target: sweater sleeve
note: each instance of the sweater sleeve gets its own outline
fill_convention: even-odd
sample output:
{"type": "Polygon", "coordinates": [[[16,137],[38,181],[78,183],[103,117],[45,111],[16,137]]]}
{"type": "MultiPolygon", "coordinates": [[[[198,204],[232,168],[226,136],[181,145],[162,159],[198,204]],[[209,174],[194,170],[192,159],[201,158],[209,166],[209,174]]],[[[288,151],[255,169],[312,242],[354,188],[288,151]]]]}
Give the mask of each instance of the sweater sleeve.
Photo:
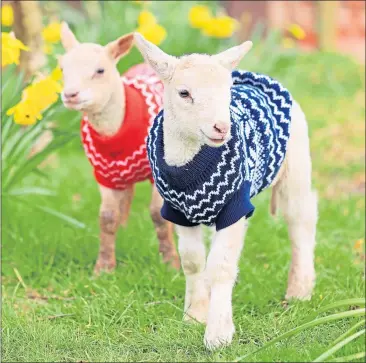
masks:
{"type": "Polygon", "coordinates": [[[183,213],[176,209],[175,209],[169,204],[168,204],[165,200],[162,208],[161,211],[161,216],[165,219],[175,224],[183,226],[190,227],[197,226],[198,224],[197,223],[193,223],[188,220],[183,213]]]}
{"type": "Polygon", "coordinates": [[[243,217],[249,218],[253,214],[255,209],[250,200],[250,183],[245,181],[241,188],[235,193],[230,201],[220,212],[217,217],[216,222],[216,229],[217,231],[227,227],[237,222],[243,217]]]}

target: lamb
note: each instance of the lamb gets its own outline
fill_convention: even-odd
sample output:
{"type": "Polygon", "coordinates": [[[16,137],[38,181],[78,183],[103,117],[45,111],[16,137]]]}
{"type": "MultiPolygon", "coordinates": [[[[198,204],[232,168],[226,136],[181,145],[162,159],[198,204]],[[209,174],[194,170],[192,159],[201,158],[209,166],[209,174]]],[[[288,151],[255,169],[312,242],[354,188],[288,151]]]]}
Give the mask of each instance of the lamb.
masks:
{"type": "Polygon", "coordinates": [[[207,323],[203,342],[209,350],[231,343],[235,330],[232,314],[232,292],[238,271],[238,264],[249,219],[255,210],[251,198],[267,187],[272,186],[271,212],[275,214],[280,208],[288,225],[292,248],[292,256],[286,299],[310,299],[315,281],[314,255],[317,215],[317,196],[311,185],[311,160],[307,124],[304,113],[285,88],[273,79],[256,73],[234,70],[253,44],[249,41],[215,55],[193,54],[177,58],[169,55],[148,41],[140,33],[135,33],[135,43],[147,62],[152,66],[164,83],[163,109],[156,118],[148,136],[148,154],[157,188],[165,201],[161,211],[164,218],[176,224],[178,236],[178,248],[186,281],[184,319],[207,323]],[[203,240],[202,225],[217,226],[207,259],[203,240]]]}
{"type": "MultiPolygon", "coordinates": [[[[94,175],[99,186],[101,196],[100,217],[100,246],[99,255],[94,270],[96,274],[112,271],[116,267],[115,246],[116,233],[120,224],[126,225],[135,183],[148,179],[153,183],[151,171],[146,152],[146,141],[147,131],[161,106],[162,84],[151,67],[146,64],[140,64],[133,67],[120,78],[116,65],[121,58],[129,52],[134,42],[133,34],[127,34],[103,47],[97,44],[79,42],[66,23],[62,23],[61,40],[66,53],[60,57],[59,62],[63,74],[64,88],[61,96],[65,107],[83,112],[81,130],[83,145],[87,156],[94,169],[94,175]]],[[[179,269],[180,263],[174,244],[172,224],[162,218],[160,212],[163,201],[155,186],[153,186],[150,212],[159,241],[159,249],[163,256],[164,262],[169,262],[174,268],[179,269]]]]}

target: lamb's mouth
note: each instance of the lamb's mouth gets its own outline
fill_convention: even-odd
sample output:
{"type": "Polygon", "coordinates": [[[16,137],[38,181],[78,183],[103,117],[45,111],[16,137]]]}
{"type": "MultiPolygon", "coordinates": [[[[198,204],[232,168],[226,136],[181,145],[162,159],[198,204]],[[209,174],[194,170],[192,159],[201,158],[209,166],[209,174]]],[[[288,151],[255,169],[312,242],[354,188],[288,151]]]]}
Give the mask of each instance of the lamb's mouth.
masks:
{"type": "Polygon", "coordinates": [[[74,109],[78,109],[82,108],[82,107],[87,105],[87,101],[80,101],[74,102],[76,101],[71,101],[63,100],[65,107],[74,109]]]}
{"type": "Polygon", "coordinates": [[[212,143],[218,146],[220,146],[224,144],[226,142],[228,138],[224,137],[226,136],[219,138],[212,138],[208,136],[201,130],[200,130],[204,137],[212,143]]]}

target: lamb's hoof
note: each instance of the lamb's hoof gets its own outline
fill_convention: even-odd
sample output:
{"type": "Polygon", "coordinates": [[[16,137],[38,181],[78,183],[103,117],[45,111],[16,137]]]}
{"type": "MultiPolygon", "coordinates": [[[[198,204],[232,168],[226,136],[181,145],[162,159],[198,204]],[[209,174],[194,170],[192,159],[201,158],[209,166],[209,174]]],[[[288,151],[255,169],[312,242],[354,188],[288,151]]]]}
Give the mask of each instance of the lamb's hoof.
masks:
{"type": "Polygon", "coordinates": [[[227,319],[223,325],[221,319],[218,319],[214,324],[210,324],[207,326],[204,338],[204,343],[207,349],[213,351],[213,350],[227,346],[231,344],[235,330],[234,324],[231,319],[227,319]]]}
{"type": "Polygon", "coordinates": [[[103,273],[112,273],[115,269],[116,265],[116,261],[114,260],[110,260],[98,259],[94,268],[94,273],[96,276],[100,276],[103,273]]]}
{"type": "Polygon", "coordinates": [[[288,286],[287,291],[285,296],[286,300],[297,300],[306,301],[310,300],[312,296],[312,292],[315,284],[315,273],[313,276],[313,274],[309,276],[304,277],[306,278],[291,279],[288,286]]]}

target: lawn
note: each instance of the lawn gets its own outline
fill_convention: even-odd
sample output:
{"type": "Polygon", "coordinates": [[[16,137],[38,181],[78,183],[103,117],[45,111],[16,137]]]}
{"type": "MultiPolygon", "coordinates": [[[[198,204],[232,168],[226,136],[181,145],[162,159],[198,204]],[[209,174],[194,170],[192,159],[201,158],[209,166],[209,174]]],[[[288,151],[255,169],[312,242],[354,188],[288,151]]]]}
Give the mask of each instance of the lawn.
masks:
{"type": "MultiPolygon", "coordinates": [[[[56,196],[26,196],[27,205],[7,198],[2,201],[2,361],[7,362],[30,362],[193,361],[229,361],[253,351],[275,337],[312,319],[342,310],[338,307],[325,313],[316,314],[321,307],[345,299],[365,297],[364,253],[365,185],[365,134],[364,73],[361,67],[346,57],[329,53],[300,54],[279,58],[271,64],[270,75],[283,81],[303,107],[309,122],[314,170],[313,180],[319,194],[319,214],[316,255],[317,282],[312,300],[308,302],[284,302],[290,258],[290,245],[283,219],[273,220],[269,214],[270,191],[266,191],[254,199],[256,212],[251,221],[240,263],[240,272],[233,296],[234,321],[237,329],[232,346],[213,353],[208,352],[203,345],[204,326],[183,323],[184,276],[163,264],[158,253],[158,244],[148,210],[151,185],[141,182],[137,187],[127,228],[120,230],[117,239],[117,268],[115,273],[93,277],[93,266],[98,252],[99,240],[98,214],[100,199],[92,171],[77,137],[60,150],[41,171],[48,174],[48,179],[32,173],[22,181],[23,185],[51,188],[56,196]],[[80,228],[41,211],[32,209],[31,205],[43,205],[75,218],[86,227],[80,228]]],[[[348,318],[314,327],[248,357],[247,361],[278,362],[311,361],[328,349],[331,343],[361,318],[348,318]]],[[[364,351],[364,335],[337,351],[336,357],[347,356],[364,351]]],[[[69,112],[51,116],[65,128],[71,116],[69,112]]],[[[267,70],[264,64],[252,63],[248,69],[259,72],[267,70]]],[[[241,68],[248,68],[244,60],[241,68]]]]}

